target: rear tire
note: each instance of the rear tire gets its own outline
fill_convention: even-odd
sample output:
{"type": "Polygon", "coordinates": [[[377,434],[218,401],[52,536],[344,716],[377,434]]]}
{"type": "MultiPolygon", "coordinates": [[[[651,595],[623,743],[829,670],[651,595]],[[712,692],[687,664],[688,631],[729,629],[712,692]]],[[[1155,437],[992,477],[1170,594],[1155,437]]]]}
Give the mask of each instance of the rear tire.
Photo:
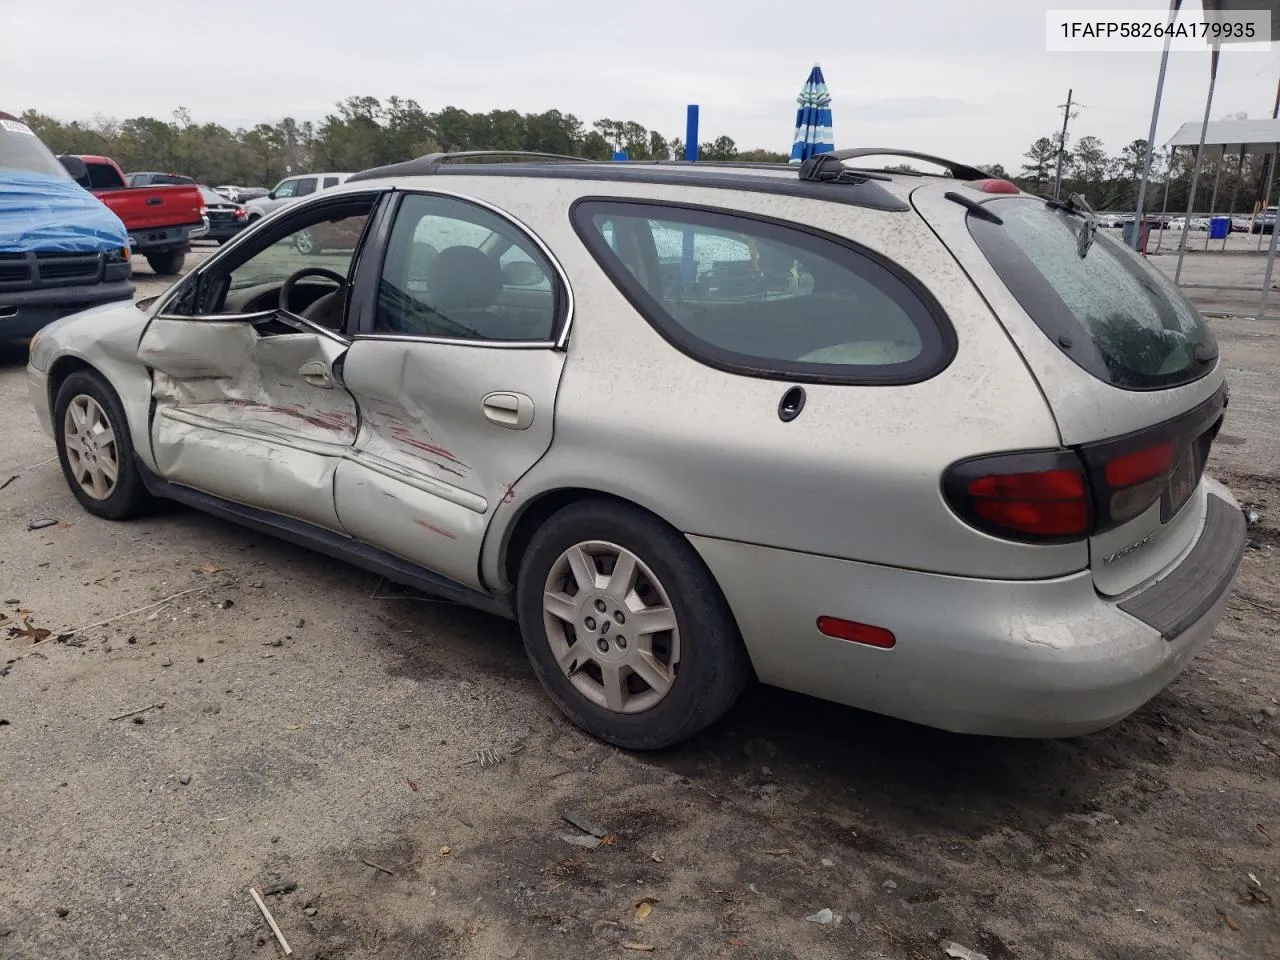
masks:
{"type": "Polygon", "coordinates": [[[146,258],[154,273],[160,276],[172,276],[181,272],[185,259],[185,251],[171,251],[167,253],[146,254],[146,258]]]}
{"type": "Polygon", "coordinates": [[[523,556],[517,582],[517,609],[523,640],[536,675],[555,703],[575,724],[600,739],[628,750],[656,750],[689,738],[726,714],[751,677],[749,660],[727,603],[702,560],[678,532],[638,508],[596,499],[574,504],[556,513],[538,529],[523,556]]]}
{"type": "Polygon", "coordinates": [[[146,489],[136,461],[126,418],[120,401],[107,381],[95,371],[79,370],[70,374],[60,386],[54,402],[53,415],[57,452],[64,476],[74,496],[89,513],[110,520],[122,520],[145,513],[154,506],[154,500],[146,489]]]}

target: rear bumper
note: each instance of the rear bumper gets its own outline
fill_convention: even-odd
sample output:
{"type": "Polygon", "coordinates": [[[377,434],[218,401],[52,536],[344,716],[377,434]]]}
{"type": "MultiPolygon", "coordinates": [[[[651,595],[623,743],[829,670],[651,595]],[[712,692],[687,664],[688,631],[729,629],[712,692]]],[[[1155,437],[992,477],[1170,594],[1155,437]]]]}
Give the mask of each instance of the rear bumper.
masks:
{"type": "Polygon", "coordinates": [[[31,290],[0,293],[0,341],[14,341],[28,339],[38,330],[57,319],[102,304],[131,299],[135,291],[133,283],[126,280],[77,286],[48,287],[31,290]]]}
{"type": "Polygon", "coordinates": [[[211,221],[208,232],[203,239],[216,240],[230,239],[238,235],[247,225],[247,220],[231,221],[232,222],[211,221]]]}
{"type": "Polygon", "coordinates": [[[190,241],[197,231],[204,231],[204,222],[196,224],[143,230],[130,230],[129,235],[131,250],[135,254],[163,253],[188,249],[190,241]]]}
{"type": "MultiPolygon", "coordinates": [[[[716,576],[736,617],[757,673],[764,682],[837,702],[960,733],[1042,738],[1081,735],[1105,728],[1135,711],[1167,686],[1206,643],[1222,617],[1244,545],[1243,522],[1224,538],[1214,533],[1212,512],[1197,540],[1214,539],[1218,546],[1217,567],[1190,578],[1184,575],[1200,544],[1169,574],[1180,594],[1196,594],[1197,604],[1172,640],[1122,608],[1162,585],[1116,602],[1098,595],[1089,571],[1051,580],[1009,582],[949,577],[696,537],[689,538],[716,576]],[[891,629],[898,641],[894,649],[876,649],[826,637],[817,631],[815,620],[824,614],[891,629]]],[[[1206,477],[1210,492],[1238,515],[1239,507],[1224,488],[1206,477]]]]}

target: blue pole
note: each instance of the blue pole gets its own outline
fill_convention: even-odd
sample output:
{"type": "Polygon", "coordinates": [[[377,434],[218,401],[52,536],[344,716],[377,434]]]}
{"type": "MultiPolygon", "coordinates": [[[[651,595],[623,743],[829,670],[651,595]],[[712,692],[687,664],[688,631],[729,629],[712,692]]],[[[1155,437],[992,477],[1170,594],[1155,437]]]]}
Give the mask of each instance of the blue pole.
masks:
{"type": "MultiPolygon", "coordinates": [[[[683,230],[682,247],[681,276],[683,285],[687,289],[692,287],[696,279],[696,268],[694,260],[694,238],[692,229],[687,227],[683,230]]],[[[691,104],[687,108],[687,116],[685,146],[685,161],[696,162],[698,158],[698,134],[699,106],[691,104]]]]}
{"type": "Polygon", "coordinates": [[[685,147],[685,161],[695,162],[698,158],[698,135],[699,105],[688,105],[687,110],[687,117],[685,147]]]}

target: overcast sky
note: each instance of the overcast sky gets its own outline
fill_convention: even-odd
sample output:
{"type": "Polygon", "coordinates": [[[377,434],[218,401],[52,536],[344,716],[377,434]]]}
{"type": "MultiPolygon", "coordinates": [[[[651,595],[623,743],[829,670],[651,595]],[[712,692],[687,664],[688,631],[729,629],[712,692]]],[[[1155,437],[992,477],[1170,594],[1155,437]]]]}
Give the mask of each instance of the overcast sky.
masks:
{"type": "MultiPolygon", "coordinates": [[[[617,4],[598,0],[427,0],[411,4],[398,0],[171,0],[167,5],[126,4],[110,14],[99,0],[42,3],[0,0],[0,108],[15,113],[31,108],[65,119],[146,115],[167,118],[182,105],[197,119],[236,127],[287,116],[318,121],[347,95],[414,98],[430,111],[450,104],[472,111],[561,109],[589,122],[603,118],[634,120],[671,136],[683,136],[685,104],[696,101],[702,108],[701,140],[728,133],[741,148],[789,149],[798,91],[813,63],[821,63],[832,94],[836,146],[898,145],[975,163],[999,162],[1014,169],[1031,140],[1056,130],[1069,87],[1081,107],[1070,134],[1100,136],[1112,152],[1146,134],[1160,53],[1046,53],[1045,10],[1166,8],[1153,0],[1054,2],[1020,0],[787,3],[776,0],[650,0],[617,4]]],[[[1280,48],[1275,53],[1224,53],[1212,115],[1270,116],[1280,73],[1280,48]]],[[[1162,142],[1184,121],[1201,119],[1208,82],[1208,53],[1172,55],[1159,136],[1162,142]]]]}

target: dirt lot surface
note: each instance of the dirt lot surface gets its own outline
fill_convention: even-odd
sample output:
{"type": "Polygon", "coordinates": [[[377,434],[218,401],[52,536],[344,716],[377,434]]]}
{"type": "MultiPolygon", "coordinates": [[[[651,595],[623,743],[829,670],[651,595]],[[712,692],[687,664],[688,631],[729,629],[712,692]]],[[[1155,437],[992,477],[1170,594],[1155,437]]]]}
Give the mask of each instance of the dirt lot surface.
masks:
{"type": "Polygon", "coordinates": [[[582,958],[642,956],[760,960],[848,958],[939,959],[951,939],[997,960],[1034,958],[1156,960],[1280,958],[1280,559],[1280,339],[1273,324],[1215,320],[1234,389],[1211,469],[1259,512],[1229,616],[1207,650],[1171,688],[1130,719],[1096,736],[1061,742],[1016,742],[952,736],[787,694],[755,688],[725,721],[687,745],[660,755],[629,755],[596,743],[567,725],[537,688],[513,626],[473,611],[386,594],[375,576],[177,507],[137,523],[100,522],[76,507],[28,404],[20,352],[0,357],[0,485],[0,542],[0,958],[267,960],[281,953],[247,891],[251,884],[277,890],[265,899],[298,958],[582,958]],[[598,846],[563,818],[576,810],[607,835],[598,846]],[[7,634],[25,621],[48,638],[7,634]],[[805,920],[826,908],[829,924],[805,920]]]}

